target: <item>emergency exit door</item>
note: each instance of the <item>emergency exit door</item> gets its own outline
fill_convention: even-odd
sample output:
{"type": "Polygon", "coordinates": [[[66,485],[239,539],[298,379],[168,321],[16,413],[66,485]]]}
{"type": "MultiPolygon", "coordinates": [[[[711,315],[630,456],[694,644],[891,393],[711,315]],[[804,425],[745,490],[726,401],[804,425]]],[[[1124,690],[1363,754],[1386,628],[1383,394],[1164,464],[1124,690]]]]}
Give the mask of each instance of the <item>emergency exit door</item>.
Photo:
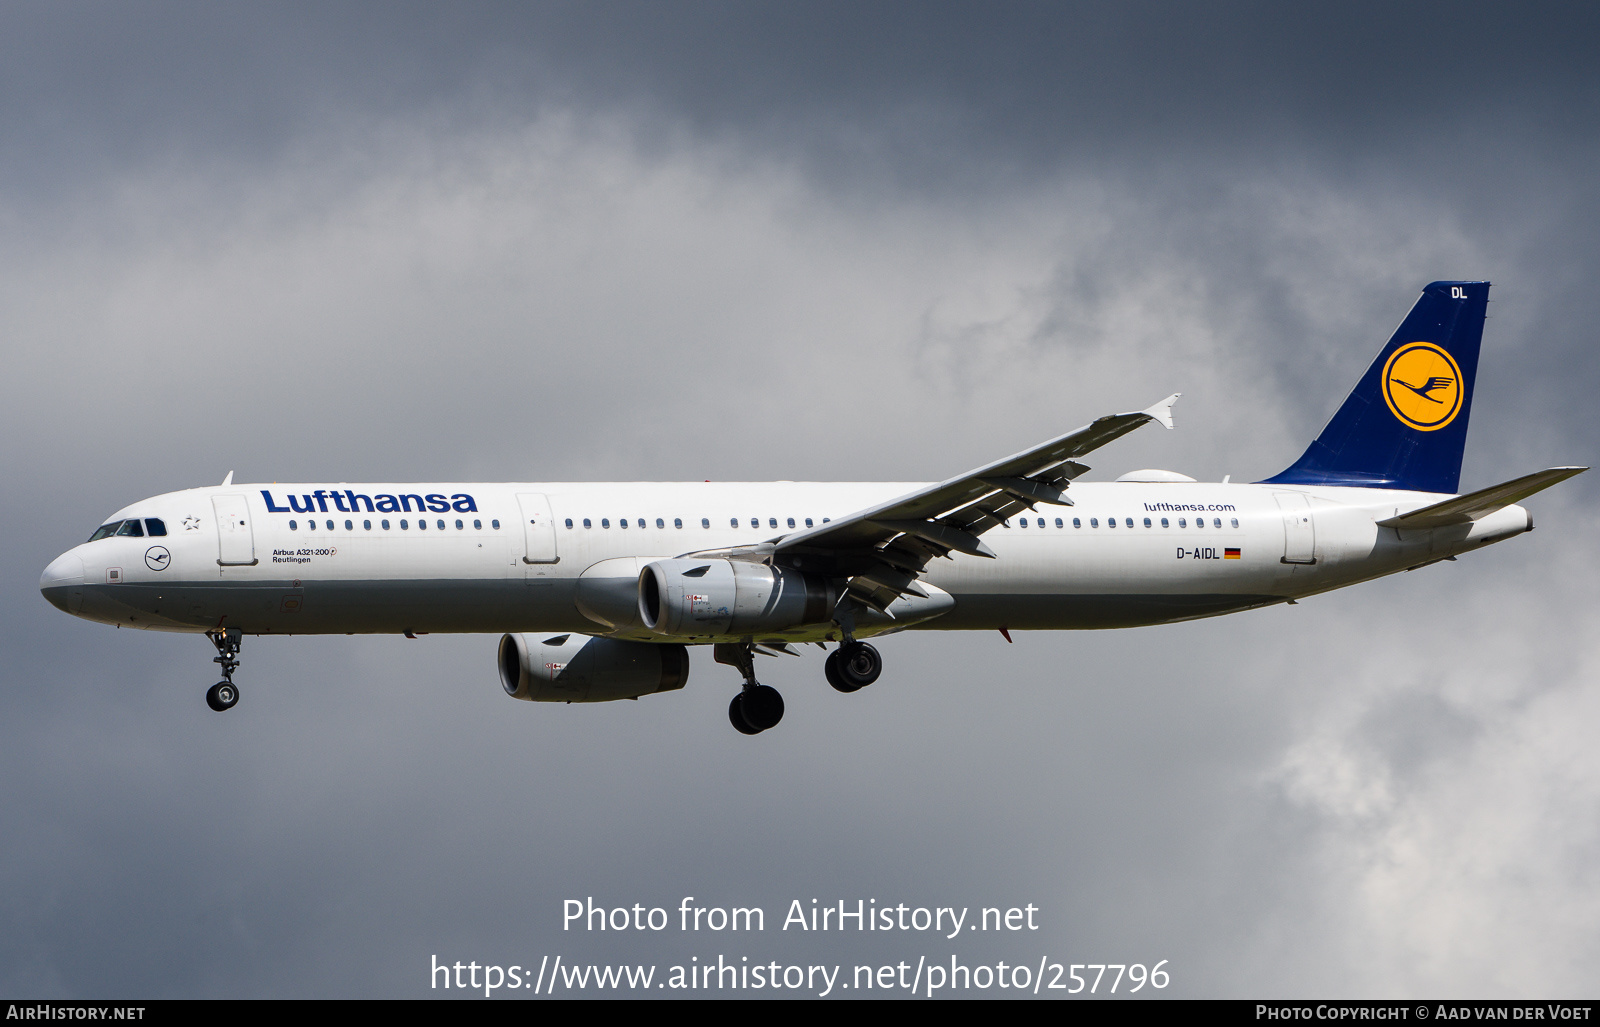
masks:
{"type": "Polygon", "coordinates": [[[530,564],[553,564],[559,562],[556,531],[548,498],[545,494],[528,493],[517,495],[523,522],[522,526],[525,540],[524,562],[530,564]]]}

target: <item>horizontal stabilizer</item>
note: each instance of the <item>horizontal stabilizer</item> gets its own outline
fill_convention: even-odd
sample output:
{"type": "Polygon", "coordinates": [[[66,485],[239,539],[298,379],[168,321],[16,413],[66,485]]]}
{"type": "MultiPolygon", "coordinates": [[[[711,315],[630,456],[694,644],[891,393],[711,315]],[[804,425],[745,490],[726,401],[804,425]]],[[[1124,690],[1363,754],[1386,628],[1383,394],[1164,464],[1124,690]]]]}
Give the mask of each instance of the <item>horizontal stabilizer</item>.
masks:
{"type": "Polygon", "coordinates": [[[1580,465],[1547,469],[1406,513],[1378,521],[1381,526],[1409,529],[1423,529],[1470,522],[1523,499],[1589,469],[1580,465]]]}

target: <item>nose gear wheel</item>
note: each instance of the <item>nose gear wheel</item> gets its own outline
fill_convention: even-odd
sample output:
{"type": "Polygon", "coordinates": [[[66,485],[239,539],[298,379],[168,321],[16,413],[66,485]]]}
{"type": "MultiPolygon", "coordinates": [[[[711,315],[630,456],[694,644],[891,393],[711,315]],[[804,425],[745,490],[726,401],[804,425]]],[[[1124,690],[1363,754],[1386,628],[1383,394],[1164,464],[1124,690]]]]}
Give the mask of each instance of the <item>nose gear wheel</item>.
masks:
{"type": "Polygon", "coordinates": [[[233,707],[238,702],[239,692],[237,687],[228,681],[220,681],[206,691],[206,702],[211,709],[218,712],[223,712],[233,707]]]}

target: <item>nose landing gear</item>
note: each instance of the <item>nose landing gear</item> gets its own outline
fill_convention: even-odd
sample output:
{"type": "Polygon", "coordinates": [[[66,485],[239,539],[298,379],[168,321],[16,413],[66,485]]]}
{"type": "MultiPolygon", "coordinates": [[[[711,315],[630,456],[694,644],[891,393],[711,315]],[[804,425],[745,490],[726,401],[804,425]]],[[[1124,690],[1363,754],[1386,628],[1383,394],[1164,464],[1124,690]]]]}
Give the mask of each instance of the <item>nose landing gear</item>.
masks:
{"type": "Polygon", "coordinates": [[[221,666],[223,679],[207,690],[205,698],[208,706],[214,711],[223,712],[233,707],[238,701],[239,691],[232,681],[232,675],[239,665],[237,657],[241,647],[242,631],[236,627],[223,630],[206,632],[206,637],[213,643],[219,654],[213,661],[221,666]]]}

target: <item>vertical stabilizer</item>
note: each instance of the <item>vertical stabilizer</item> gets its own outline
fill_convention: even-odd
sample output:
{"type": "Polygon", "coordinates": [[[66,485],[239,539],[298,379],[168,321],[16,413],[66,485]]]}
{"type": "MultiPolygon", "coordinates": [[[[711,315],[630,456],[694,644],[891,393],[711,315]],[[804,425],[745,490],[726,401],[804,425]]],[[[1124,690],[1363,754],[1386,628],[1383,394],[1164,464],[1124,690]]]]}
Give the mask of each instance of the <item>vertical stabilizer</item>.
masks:
{"type": "Polygon", "coordinates": [[[1457,492],[1490,282],[1434,282],[1424,289],[1420,298],[1319,436],[1293,465],[1263,483],[1377,487],[1450,494],[1457,492]]]}

